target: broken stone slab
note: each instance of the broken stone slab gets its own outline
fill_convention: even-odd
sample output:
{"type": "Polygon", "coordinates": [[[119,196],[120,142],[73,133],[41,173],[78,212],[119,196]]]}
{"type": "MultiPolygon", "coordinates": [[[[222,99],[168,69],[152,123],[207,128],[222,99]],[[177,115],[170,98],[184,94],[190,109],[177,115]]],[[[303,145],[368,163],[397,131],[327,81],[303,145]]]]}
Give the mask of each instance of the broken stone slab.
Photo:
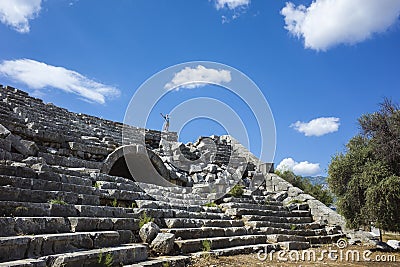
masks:
{"type": "Polygon", "coordinates": [[[394,248],[387,244],[387,243],[379,241],[377,241],[376,243],[375,241],[376,247],[374,250],[378,250],[384,252],[391,252],[395,249],[394,248]]]}
{"type": "Polygon", "coordinates": [[[148,256],[147,251],[147,246],[140,244],[131,244],[117,247],[103,248],[99,249],[87,250],[46,256],[46,260],[52,263],[51,266],[56,267],[60,267],[64,266],[68,267],[77,266],[99,266],[99,257],[103,262],[106,254],[112,255],[113,263],[119,263],[123,265],[131,264],[142,261],[147,260],[148,256]]]}
{"type": "Polygon", "coordinates": [[[143,242],[150,244],[156,237],[160,231],[160,229],[157,224],[153,223],[154,222],[149,222],[142,226],[142,227],[139,231],[139,235],[143,242]]]}
{"type": "Polygon", "coordinates": [[[0,267],[14,267],[29,266],[42,267],[46,267],[46,261],[42,259],[22,259],[24,260],[19,260],[6,262],[0,263],[0,267]]]}
{"type": "Polygon", "coordinates": [[[35,143],[35,142],[22,139],[18,136],[16,136],[11,134],[7,136],[7,140],[9,140],[11,142],[11,146],[20,153],[26,156],[36,156],[38,153],[39,149],[35,143]]]}
{"type": "Polygon", "coordinates": [[[68,142],[69,148],[74,151],[87,152],[93,154],[107,156],[109,153],[108,149],[100,146],[86,145],[80,144],[82,143],[72,142],[68,142]]]}
{"type": "Polygon", "coordinates": [[[388,240],[387,243],[389,246],[396,250],[400,250],[400,241],[398,240],[388,240]]]}
{"type": "Polygon", "coordinates": [[[91,233],[92,241],[93,239],[93,244],[94,248],[99,248],[113,246],[117,245],[119,242],[120,237],[118,232],[114,231],[106,231],[102,232],[97,232],[91,233]]]}
{"type": "Polygon", "coordinates": [[[207,166],[202,170],[212,174],[216,174],[218,169],[218,166],[215,164],[207,164],[207,166]]]}
{"type": "Polygon", "coordinates": [[[216,176],[217,175],[213,174],[210,173],[206,175],[205,180],[206,183],[211,183],[215,182],[216,178],[216,176]]]}
{"type": "Polygon", "coordinates": [[[175,235],[171,233],[158,233],[156,237],[151,243],[150,247],[155,253],[163,255],[167,255],[171,253],[173,251],[175,239],[175,235]]]}
{"type": "Polygon", "coordinates": [[[0,149],[4,150],[8,152],[12,151],[11,150],[11,142],[9,140],[5,139],[0,139],[0,149]]]}
{"type": "Polygon", "coordinates": [[[0,262],[16,260],[22,259],[25,257],[25,253],[29,246],[30,238],[21,236],[22,237],[4,237],[0,238],[0,262]]]}
{"type": "Polygon", "coordinates": [[[310,248],[310,244],[309,242],[293,241],[287,241],[285,242],[279,242],[278,244],[282,246],[284,249],[289,250],[302,250],[310,248]]]}
{"type": "Polygon", "coordinates": [[[288,195],[287,191],[282,191],[277,193],[271,198],[275,201],[280,201],[280,202],[287,198],[288,196],[288,195]]]}
{"type": "Polygon", "coordinates": [[[23,160],[22,162],[25,163],[30,166],[32,165],[39,164],[46,164],[45,160],[43,158],[39,157],[37,157],[29,156],[29,157],[23,160]]]}
{"type": "Polygon", "coordinates": [[[202,172],[203,168],[202,167],[203,164],[193,164],[190,166],[189,173],[189,174],[198,173],[202,172]]]}
{"type": "Polygon", "coordinates": [[[198,173],[193,173],[191,177],[193,182],[196,184],[202,182],[204,182],[204,177],[198,173]]]}
{"type": "Polygon", "coordinates": [[[5,127],[1,124],[0,125],[0,138],[5,138],[11,134],[11,132],[5,127]]]}

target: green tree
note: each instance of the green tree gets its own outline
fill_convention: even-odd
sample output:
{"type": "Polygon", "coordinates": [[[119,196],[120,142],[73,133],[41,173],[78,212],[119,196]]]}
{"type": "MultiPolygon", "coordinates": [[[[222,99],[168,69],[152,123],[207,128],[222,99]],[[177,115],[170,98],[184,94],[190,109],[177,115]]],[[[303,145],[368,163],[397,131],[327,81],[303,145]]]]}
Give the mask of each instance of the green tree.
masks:
{"type": "Polygon", "coordinates": [[[333,197],[331,193],[328,189],[324,189],[322,185],[313,185],[308,179],[298,175],[295,175],[292,171],[288,170],[282,171],[276,170],[275,173],[282,178],[293,185],[294,186],[299,188],[305,192],[305,193],[310,195],[314,197],[326,205],[329,205],[333,203],[333,197]]]}
{"type": "Polygon", "coordinates": [[[360,133],[351,139],[346,146],[345,152],[336,154],[331,161],[328,170],[328,182],[329,186],[338,199],[337,204],[338,210],[346,219],[348,227],[357,228],[373,224],[385,230],[394,231],[400,231],[400,212],[397,207],[400,202],[400,113],[399,106],[386,99],[378,112],[361,116],[358,121],[360,126],[360,133]]]}

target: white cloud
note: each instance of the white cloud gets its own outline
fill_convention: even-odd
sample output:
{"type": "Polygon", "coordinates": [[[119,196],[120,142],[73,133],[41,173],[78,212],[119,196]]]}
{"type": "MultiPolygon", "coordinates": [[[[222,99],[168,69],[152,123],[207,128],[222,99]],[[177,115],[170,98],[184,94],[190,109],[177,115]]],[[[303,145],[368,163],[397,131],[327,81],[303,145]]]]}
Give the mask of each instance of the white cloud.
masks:
{"type": "Polygon", "coordinates": [[[120,91],[114,87],[105,85],[92,80],[74,71],[59,67],[48,65],[44,63],[28,59],[20,59],[16,60],[3,61],[0,65],[0,74],[8,77],[16,81],[24,83],[32,89],[38,90],[49,87],[60,89],[66,92],[77,94],[86,100],[103,104],[105,103],[106,97],[119,97],[120,91]]]}
{"type": "Polygon", "coordinates": [[[302,5],[296,6],[291,2],[286,3],[286,6],[281,10],[281,14],[285,17],[286,29],[295,36],[299,38],[304,38],[304,44],[306,48],[325,51],[331,47],[340,44],[353,44],[361,42],[373,36],[373,34],[385,32],[391,26],[397,22],[400,14],[400,0],[314,0],[309,7],[302,5]]]}
{"type": "Polygon", "coordinates": [[[309,161],[297,162],[291,158],[284,158],[279,164],[276,169],[280,171],[287,171],[285,170],[293,171],[296,175],[307,176],[314,176],[320,174],[321,171],[319,163],[311,163],[307,162],[309,161]]]}
{"type": "Polygon", "coordinates": [[[10,26],[17,31],[21,33],[28,33],[30,30],[29,20],[34,19],[39,13],[41,9],[41,0],[0,0],[0,21],[4,24],[10,26]]]}
{"type": "Polygon", "coordinates": [[[232,10],[237,8],[240,7],[246,7],[250,4],[250,0],[216,0],[215,2],[215,6],[217,10],[225,8],[225,7],[232,10]]]}
{"type": "Polygon", "coordinates": [[[191,89],[203,86],[210,83],[215,84],[227,83],[231,81],[231,75],[230,71],[221,69],[219,70],[210,68],[209,69],[199,64],[196,68],[185,67],[184,69],[176,73],[175,74],[173,79],[163,87],[168,90],[179,88],[186,88],[191,89]]]}
{"type": "Polygon", "coordinates": [[[338,131],[340,125],[339,121],[341,120],[339,118],[331,117],[320,117],[322,118],[317,118],[312,120],[308,122],[303,122],[297,121],[289,126],[293,128],[299,132],[305,134],[305,136],[320,136],[338,131]]]}

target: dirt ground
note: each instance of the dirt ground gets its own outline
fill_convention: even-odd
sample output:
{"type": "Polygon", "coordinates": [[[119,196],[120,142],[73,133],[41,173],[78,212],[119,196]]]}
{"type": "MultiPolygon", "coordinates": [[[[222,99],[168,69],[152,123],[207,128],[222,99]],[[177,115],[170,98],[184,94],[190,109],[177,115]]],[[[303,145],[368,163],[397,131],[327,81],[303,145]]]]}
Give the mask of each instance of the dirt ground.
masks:
{"type": "Polygon", "coordinates": [[[203,257],[192,260],[191,267],[217,267],[221,266],[238,267],[246,266],[247,267],[259,266],[284,267],[334,266],[336,267],[343,266],[361,267],[362,266],[376,266],[389,267],[400,266],[400,252],[379,252],[381,251],[370,252],[371,247],[354,245],[341,250],[334,246],[324,246],[317,248],[311,248],[305,252],[301,251],[297,252],[287,252],[278,256],[278,252],[273,253],[271,258],[271,254],[261,253],[258,257],[257,253],[246,255],[242,255],[218,257],[203,257]],[[308,257],[312,250],[315,254],[315,260],[312,255],[309,259],[308,257]],[[333,255],[333,259],[328,256],[333,255]]]}

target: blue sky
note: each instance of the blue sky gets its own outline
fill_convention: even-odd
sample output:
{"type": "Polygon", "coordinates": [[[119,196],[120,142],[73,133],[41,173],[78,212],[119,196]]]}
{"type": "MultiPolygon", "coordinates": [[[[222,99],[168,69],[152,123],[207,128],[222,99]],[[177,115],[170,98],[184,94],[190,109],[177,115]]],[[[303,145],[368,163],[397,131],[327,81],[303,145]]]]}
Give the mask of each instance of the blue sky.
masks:
{"type": "MultiPolygon", "coordinates": [[[[85,113],[122,122],[131,98],[141,85],[150,77],[168,67],[190,61],[212,61],[231,66],[247,75],[261,90],[272,111],[276,127],[276,150],[274,163],[282,162],[299,174],[308,175],[324,174],[332,155],[342,150],[348,140],[358,132],[357,118],[364,113],[376,111],[380,102],[387,97],[399,102],[400,68],[400,31],[399,26],[400,0],[335,0],[296,1],[204,0],[183,1],[123,0],[74,1],[70,0],[5,0],[0,3],[0,83],[14,86],[71,111],[85,113]]],[[[250,121],[251,113],[241,101],[214,86],[202,86],[171,91],[162,102],[158,103],[148,124],[150,128],[161,129],[163,122],[159,112],[169,113],[180,102],[197,97],[213,97],[233,107],[244,121],[250,121]]],[[[220,134],[225,132],[222,125],[206,118],[189,122],[181,131],[181,141],[196,140],[198,135],[220,134]]],[[[258,133],[250,124],[247,129],[251,136],[258,133]]],[[[209,71],[203,78],[212,79],[209,71]]],[[[256,152],[257,141],[251,150],[256,152]]]]}

